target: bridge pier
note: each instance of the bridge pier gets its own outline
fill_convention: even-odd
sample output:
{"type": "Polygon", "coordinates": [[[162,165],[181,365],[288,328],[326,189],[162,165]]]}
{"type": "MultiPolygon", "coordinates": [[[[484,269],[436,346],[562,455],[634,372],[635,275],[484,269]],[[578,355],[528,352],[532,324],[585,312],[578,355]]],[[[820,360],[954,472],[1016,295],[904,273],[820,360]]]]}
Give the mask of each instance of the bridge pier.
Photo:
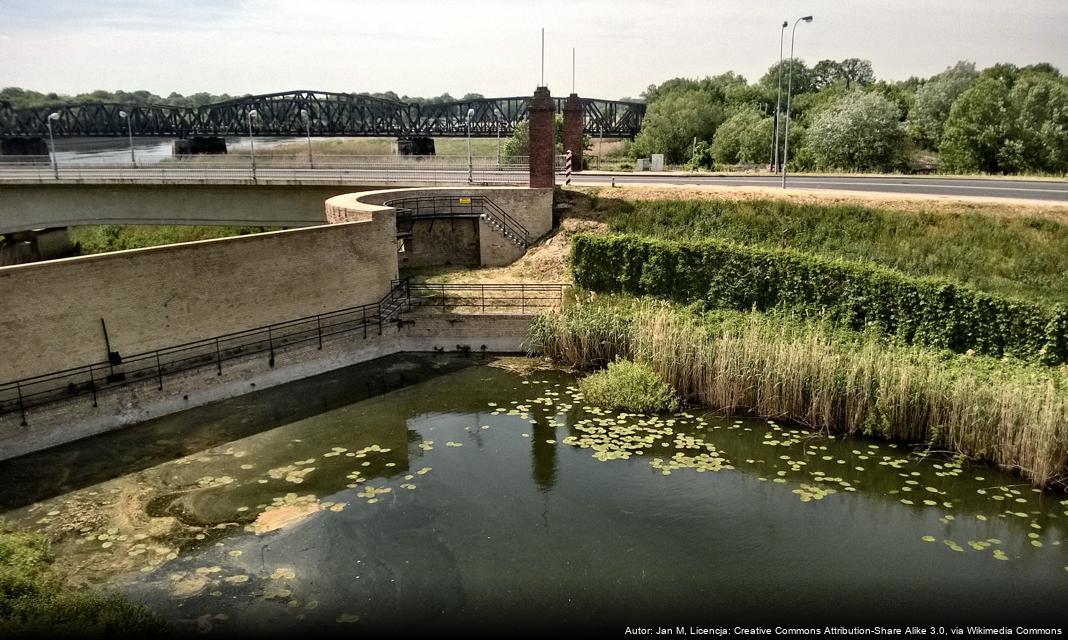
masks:
{"type": "Polygon", "coordinates": [[[0,235],[0,266],[7,266],[68,257],[73,255],[75,247],[70,240],[67,227],[53,228],[18,232],[0,235]]]}
{"type": "Polygon", "coordinates": [[[396,146],[398,155],[407,156],[432,156],[436,155],[434,138],[422,136],[397,137],[396,146]]]}
{"type": "Polygon", "coordinates": [[[49,156],[49,151],[48,146],[43,137],[18,137],[0,139],[0,155],[11,156],[49,156]]]}
{"type": "Polygon", "coordinates": [[[529,131],[528,153],[529,157],[529,188],[553,188],[555,184],[555,104],[551,97],[549,89],[543,86],[536,88],[528,107],[529,131]]]}
{"type": "Polygon", "coordinates": [[[565,151],[570,150],[572,155],[572,166],[574,172],[581,172],[583,168],[583,152],[584,110],[581,98],[577,94],[571,93],[565,102],[563,109],[564,143],[565,151]]]}
{"type": "Polygon", "coordinates": [[[213,137],[195,137],[188,139],[182,139],[174,140],[172,144],[172,155],[223,154],[227,153],[226,143],[224,138],[212,136],[213,137]]]}

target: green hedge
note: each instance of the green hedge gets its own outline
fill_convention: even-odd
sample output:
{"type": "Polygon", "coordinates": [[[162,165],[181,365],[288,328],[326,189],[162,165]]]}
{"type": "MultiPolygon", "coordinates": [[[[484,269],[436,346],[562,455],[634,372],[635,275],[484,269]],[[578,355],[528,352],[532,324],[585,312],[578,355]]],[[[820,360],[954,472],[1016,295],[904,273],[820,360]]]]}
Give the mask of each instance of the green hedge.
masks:
{"type": "Polygon", "coordinates": [[[713,241],[679,243],[627,235],[578,235],[572,239],[571,266],[577,286],[597,292],[649,295],[684,303],[700,301],[717,308],[771,310],[777,308],[827,317],[855,330],[872,326],[906,341],[960,352],[973,351],[998,356],[1008,355],[1053,365],[1068,362],[1068,310],[1004,298],[941,279],[908,276],[891,269],[814,256],[791,250],[774,250],[713,241]]]}

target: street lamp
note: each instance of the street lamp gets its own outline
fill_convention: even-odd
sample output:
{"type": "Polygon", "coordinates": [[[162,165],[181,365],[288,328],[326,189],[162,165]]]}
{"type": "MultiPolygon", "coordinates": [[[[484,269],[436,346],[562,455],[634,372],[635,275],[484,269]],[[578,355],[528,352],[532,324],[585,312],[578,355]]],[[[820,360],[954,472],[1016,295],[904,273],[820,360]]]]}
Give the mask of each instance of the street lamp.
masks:
{"type": "Polygon", "coordinates": [[[783,42],[785,30],[788,26],[788,21],[783,21],[780,33],[780,63],[778,69],[778,82],[777,99],[774,118],[773,161],[772,165],[773,171],[779,171],[779,115],[781,111],[781,81],[783,61],[783,42]]]}
{"type": "Polygon", "coordinates": [[[258,111],[254,109],[248,111],[247,118],[248,116],[248,125],[250,141],[251,159],[251,169],[253,182],[256,180],[256,166],[252,122],[253,118],[258,116],[258,111]]]}
{"type": "Polygon", "coordinates": [[[798,19],[793,25],[791,37],[791,66],[788,75],[788,86],[787,105],[784,136],[784,145],[782,171],[782,189],[786,188],[788,158],[789,130],[791,111],[792,81],[792,71],[794,66],[794,38],[796,31],[796,27],[800,21],[811,23],[814,17],[810,15],[798,19]]]}
{"type": "Polygon", "coordinates": [[[310,133],[310,117],[307,109],[301,109],[300,114],[306,125],[307,140],[309,164],[309,168],[313,168],[312,147],[310,133]]]}
{"type": "Polygon", "coordinates": [[[58,163],[57,163],[52,125],[52,121],[58,120],[60,117],[59,113],[53,112],[47,118],[46,123],[49,131],[50,151],[55,179],[59,179],[58,170],[58,163]]]}
{"type": "Polygon", "coordinates": [[[497,148],[497,170],[500,171],[501,166],[501,156],[500,133],[500,129],[501,121],[499,117],[496,120],[497,148]]]}
{"type": "Polygon", "coordinates": [[[471,140],[470,130],[472,118],[474,117],[476,111],[472,108],[469,108],[467,112],[466,121],[466,130],[468,154],[468,182],[473,184],[473,162],[471,140]]]}
{"type": "Polygon", "coordinates": [[[119,110],[119,116],[127,121],[129,140],[131,158],[131,162],[136,168],[136,163],[132,135],[132,124],[128,113],[123,110],[119,110]]]}

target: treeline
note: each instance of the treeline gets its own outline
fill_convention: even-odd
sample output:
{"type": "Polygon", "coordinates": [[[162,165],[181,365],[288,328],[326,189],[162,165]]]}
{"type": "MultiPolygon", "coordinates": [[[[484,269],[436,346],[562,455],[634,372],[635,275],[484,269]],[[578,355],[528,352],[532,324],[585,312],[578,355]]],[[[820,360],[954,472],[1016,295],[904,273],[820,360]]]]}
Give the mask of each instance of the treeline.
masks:
{"type": "MultiPolygon", "coordinates": [[[[8,101],[14,109],[56,106],[66,104],[77,104],[107,102],[131,105],[163,105],[187,107],[198,107],[213,103],[226,101],[252,95],[248,94],[236,95],[199,92],[185,96],[174,91],[165,97],[143,90],[129,92],[120,90],[116,91],[99,90],[73,95],[46,93],[15,87],[0,88],[0,101],[8,101]]],[[[400,102],[418,104],[438,104],[448,102],[472,100],[484,98],[481,93],[467,93],[461,98],[455,98],[447,92],[439,96],[426,98],[422,97],[400,96],[392,91],[381,93],[355,93],[351,95],[362,95],[400,102]]]]}
{"type": "MultiPolygon", "coordinates": [[[[790,168],[796,170],[895,171],[933,171],[1002,174],[1027,173],[1062,174],[1068,172],[1068,79],[1047,62],[1021,67],[1003,63],[979,71],[973,63],[963,61],[930,78],[892,82],[876,79],[870,61],[853,58],[840,61],[824,60],[811,67],[799,60],[783,62],[781,110],[785,112],[788,79],[792,70],[792,93],[790,135],[790,168]]],[[[702,79],[676,78],[648,88],[642,95],[649,105],[645,121],[632,149],[636,158],[664,152],[669,163],[706,167],[745,165],[769,166],[772,162],[774,121],[779,82],[779,64],[775,64],[755,84],[732,72],[702,79]]],[[[780,115],[780,146],[785,117],[780,115]]]]}
{"type": "Polygon", "coordinates": [[[154,104],[187,107],[196,107],[233,99],[240,96],[232,96],[228,94],[212,94],[204,92],[195,93],[187,96],[174,92],[165,97],[143,90],[129,92],[120,90],[116,91],[99,90],[73,95],[46,93],[15,87],[0,88],[0,101],[8,101],[14,109],[56,106],[66,104],[77,104],[107,102],[129,105],[150,105],[154,104]]]}

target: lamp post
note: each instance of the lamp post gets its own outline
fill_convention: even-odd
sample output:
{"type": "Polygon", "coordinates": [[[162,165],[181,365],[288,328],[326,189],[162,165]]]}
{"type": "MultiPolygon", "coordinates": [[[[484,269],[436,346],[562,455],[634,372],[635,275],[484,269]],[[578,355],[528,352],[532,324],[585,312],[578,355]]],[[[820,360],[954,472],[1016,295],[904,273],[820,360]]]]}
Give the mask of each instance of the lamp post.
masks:
{"type": "Polygon", "coordinates": [[[497,170],[500,171],[501,167],[501,156],[500,133],[500,128],[501,122],[500,118],[496,118],[496,123],[497,147],[497,170]]]}
{"type": "Polygon", "coordinates": [[[251,169],[253,182],[256,180],[256,166],[252,122],[253,118],[258,116],[258,111],[254,109],[248,111],[248,126],[250,139],[251,161],[251,169]]]}
{"type": "Polygon", "coordinates": [[[313,164],[312,147],[310,133],[310,117],[307,109],[301,109],[300,114],[306,125],[307,140],[309,167],[313,169],[313,164]]]}
{"type": "Polygon", "coordinates": [[[471,121],[474,116],[475,112],[473,108],[469,108],[466,117],[466,130],[468,154],[468,184],[473,183],[473,161],[471,139],[470,131],[471,121]]]}
{"type": "Polygon", "coordinates": [[[119,110],[119,116],[125,120],[126,120],[128,127],[129,142],[131,158],[131,162],[136,168],[136,163],[133,143],[132,134],[132,124],[128,113],[123,110],[119,110]]]}
{"type": "Polygon", "coordinates": [[[791,66],[788,75],[788,83],[787,106],[784,133],[784,145],[782,171],[782,189],[786,188],[788,158],[789,130],[791,111],[792,83],[792,71],[794,66],[794,38],[796,31],[796,27],[800,21],[811,23],[814,17],[810,15],[798,19],[793,25],[791,39],[791,66]]]}
{"type": "Polygon", "coordinates": [[[781,109],[781,81],[783,61],[783,43],[785,30],[788,26],[788,21],[783,21],[780,33],[780,63],[778,69],[778,80],[777,99],[774,117],[774,129],[772,170],[776,172],[779,170],[779,116],[781,109]]]}
{"type": "Polygon", "coordinates": [[[54,176],[57,181],[59,177],[58,172],[58,163],[56,157],[52,124],[52,122],[59,119],[59,113],[53,112],[48,116],[46,121],[49,133],[50,147],[50,153],[54,172],[54,176]]]}

